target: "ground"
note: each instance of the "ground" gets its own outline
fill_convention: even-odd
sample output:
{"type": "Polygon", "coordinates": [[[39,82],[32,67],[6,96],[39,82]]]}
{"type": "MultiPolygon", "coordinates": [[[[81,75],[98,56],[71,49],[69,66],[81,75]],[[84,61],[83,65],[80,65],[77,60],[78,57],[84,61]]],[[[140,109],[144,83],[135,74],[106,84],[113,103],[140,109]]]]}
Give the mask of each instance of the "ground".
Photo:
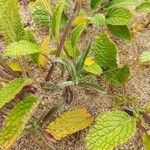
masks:
{"type": "MultiPolygon", "coordinates": [[[[79,107],[86,108],[90,113],[96,117],[99,113],[111,110],[113,105],[115,101],[115,94],[128,94],[131,96],[137,97],[138,101],[135,105],[141,106],[145,106],[150,99],[150,67],[147,65],[139,65],[137,59],[140,54],[144,51],[150,51],[150,27],[137,31],[136,34],[134,30],[134,36],[131,42],[127,41],[120,40],[111,35],[111,37],[118,46],[120,50],[119,52],[120,64],[130,64],[131,74],[129,81],[124,84],[121,88],[114,88],[110,90],[110,87],[103,77],[98,77],[98,81],[102,86],[106,88],[108,94],[98,93],[92,92],[79,87],[73,87],[74,94],[74,98],[73,102],[69,105],[65,104],[65,103],[60,92],[55,93],[48,91],[43,90],[41,87],[37,87],[38,89],[36,94],[39,99],[41,103],[32,119],[33,120],[37,119],[43,113],[48,110],[56,104],[60,104],[61,106],[59,110],[54,117],[60,114],[65,111],[70,110],[75,107],[79,107]]],[[[54,143],[50,142],[51,145],[53,145],[53,148],[49,148],[45,142],[37,136],[31,135],[25,135],[14,144],[11,150],[48,150],[52,149],[57,150],[85,150],[85,145],[84,138],[86,134],[90,127],[76,134],[70,136],[58,142],[54,143]]],[[[143,145],[139,136],[140,130],[131,140],[122,146],[115,149],[116,150],[144,150],[143,145]]],[[[85,39],[90,39],[94,40],[93,37],[100,34],[106,30],[104,27],[100,28],[101,27],[90,26],[87,30],[85,34],[81,38],[79,45],[81,48],[84,47],[85,39]]],[[[47,71],[40,69],[35,65],[31,64],[31,66],[34,72],[34,79],[41,81],[43,80],[45,76],[47,71]],[[41,71],[43,72],[41,75],[41,71]]],[[[37,36],[39,41],[47,34],[47,31],[31,22],[31,25],[37,36]]],[[[135,23],[139,24],[149,19],[146,15],[142,14],[142,15],[137,14],[133,21],[135,23]]],[[[52,78],[55,82],[59,77],[58,69],[56,69],[52,78]]],[[[3,50],[5,46],[4,42],[0,37],[0,49],[3,50]]],[[[22,8],[24,16],[27,16],[26,13],[28,14],[24,8],[22,8]]],[[[26,22],[30,21],[30,18],[24,17],[26,22]]]]}

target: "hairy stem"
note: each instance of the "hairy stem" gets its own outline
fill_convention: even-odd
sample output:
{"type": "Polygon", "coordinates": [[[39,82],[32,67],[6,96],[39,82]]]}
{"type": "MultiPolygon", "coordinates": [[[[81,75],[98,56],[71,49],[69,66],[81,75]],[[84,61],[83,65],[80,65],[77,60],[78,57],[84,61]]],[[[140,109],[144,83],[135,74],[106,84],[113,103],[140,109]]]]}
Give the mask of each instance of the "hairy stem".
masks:
{"type": "MultiPolygon", "coordinates": [[[[78,0],[75,4],[75,5],[70,15],[68,23],[65,29],[60,42],[58,45],[56,53],[56,55],[54,56],[59,57],[64,46],[64,44],[66,40],[66,39],[68,36],[71,30],[72,24],[75,17],[78,13],[80,9],[80,3],[78,0]]],[[[46,77],[46,81],[50,81],[49,80],[54,68],[54,64],[52,64],[51,68],[50,68],[46,77]]]]}

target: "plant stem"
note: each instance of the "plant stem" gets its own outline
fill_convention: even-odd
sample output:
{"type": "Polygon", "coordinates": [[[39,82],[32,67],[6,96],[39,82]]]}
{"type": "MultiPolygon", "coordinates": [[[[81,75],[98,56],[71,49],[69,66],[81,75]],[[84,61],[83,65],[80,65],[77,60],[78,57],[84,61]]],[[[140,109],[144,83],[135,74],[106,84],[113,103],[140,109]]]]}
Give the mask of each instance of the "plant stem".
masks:
{"type": "MultiPolygon", "coordinates": [[[[78,1],[76,1],[75,5],[70,15],[68,23],[63,34],[60,42],[57,48],[56,55],[54,56],[59,57],[60,55],[62,50],[67,37],[69,34],[71,30],[72,24],[75,17],[78,13],[80,10],[80,2],[78,1]]],[[[54,68],[54,64],[52,64],[51,68],[49,70],[47,75],[45,79],[47,80],[45,81],[49,81],[49,80],[54,68]]]]}

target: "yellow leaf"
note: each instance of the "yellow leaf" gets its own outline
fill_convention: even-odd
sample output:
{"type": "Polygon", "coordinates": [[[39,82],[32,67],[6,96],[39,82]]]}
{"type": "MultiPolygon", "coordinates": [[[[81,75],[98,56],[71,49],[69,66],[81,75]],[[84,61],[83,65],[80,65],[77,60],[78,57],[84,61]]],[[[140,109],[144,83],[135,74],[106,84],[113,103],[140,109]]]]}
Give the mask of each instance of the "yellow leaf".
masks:
{"type": "Polygon", "coordinates": [[[7,64],[12,70],[20,72],[22,71],[20,64],[16,62],[7,62],[7,64]]]}
{"type": "Polygon", "coordinates": [[[92,57],[88,57],[87,59],[86,57],[85,64],[86,66],[90,66],[95,63],[95,62],[92,57]]]}
{"type": "Polygon", "coordinates": [[[94,117],[89,114],[86,109],[78,108],[75,109],[64,113],[57,118],[47,126],[46,131],[50,133],[56,140],[59,140],[67,136],[76,132],[84,129],[92,123],[94,119],[94,117]]]}
{"type": "Polygon", "coordinates": [[[150,150],[150,135],[148,134],[143,134],[143,139],[145,150],[150,150]]]}
{"type": "Polygon", "coordinates": [[[46,57],[42,55],[43,54],[48,50],[48,48],[50,41],[50,36],[46,36],[43,41],[40,48],[40,53],[43,53],[41,54],[39,55],[39,62],[38,60],[39,66],[45,67],[46,59],[46,57]]]}
{"type": "Polygon", "coordinates": [[[74,19],[73,24],[73,26],[77,26],[81,24],[87,24],[88,22],[87,18],[84,16],[78,16],[74,19]]]}

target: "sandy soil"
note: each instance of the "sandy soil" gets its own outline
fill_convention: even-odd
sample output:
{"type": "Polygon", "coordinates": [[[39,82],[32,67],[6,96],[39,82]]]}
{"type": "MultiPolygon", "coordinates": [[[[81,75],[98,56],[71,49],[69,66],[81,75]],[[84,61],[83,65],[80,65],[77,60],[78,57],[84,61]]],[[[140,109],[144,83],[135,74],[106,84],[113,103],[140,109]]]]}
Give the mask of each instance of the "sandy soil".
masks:
{"type": "MultiPolygon", "coordinates": [[[[139,32],[137,32],[135,36],[131,42],[119,40],[115,38],[111,35],[112,39],[116,42],[120,50],[119,55],[121,64],[130,64],[131,73],[131,77],[129,81],[124,85],[120,88],[113,88],[113,93],[110,89],[108,83],[102,78],[98,78],[99,83],[104,87],[105,87],[108,92],[107,94],[101,94],[89,91],[79,87],[73,87],[74,93],[74,101],[70,105],[66,105],[64,102],[59,111],[55,116],[57,116],[63,112],[71,109],[75,107],[82,107],[87,109],[90,113],[96,117],[99,113],[111,110],[112,106],[115,101],[115,94],[128,94],[137,97],[138,101],[136,105],[145,106],[149,100],[150,96],[150,66],[139,66],[136,62],[133,66],[133,64],[139,55],[144,51],[150,51],[150,27],[139,32]]],[[[56,104],[62,104],[63,99],[60,92],[53,93],[53,92],[43,90],[41,87],[37,87],[38,89],[37,95],[41,102],[40,106],[33,117],[33,120],[35,120],[44,112],[49,109],[56,104]]],[[[55,150],[85,150],[85,145],[84,138],[89,128],[76,134],[70,136],[56,143],[49,142],[53,145],[55,150]]],[[[29,135],[25,135],[14,144],[11,150],[48,150],[53,149],[48,147],[46,143],[40,138],[37,136],[29,135]]],[[[129,142],[120,147],[116,148],[116,150],[144,150],[143,145],[139,136],[140,132],[138,132],[129,142]]],[[[93,39],[93,35],[94,37],[98,35],[106,30],[104,27],[100,28],[92,26],[88,28],[86,34],[84,34],[80,42],[79,46],[81,47],[85,46],[83,40],[88,39],[93,39]]],[[[41,43],[41,39],[47,34],[47,31],[40,28],[32,22],[29,17],[24,17],[26,22],[30,22],[31,26],[35,32],[38,39],[41,43]]],[[[34,78],[40,81],[44,79],[45,75],[44,70],[40,69],[35,65],[31,64],[31,66],[35,73],[34,78]],[[40,74],[42,70],[43,74],[40,74]]],[[[137,14],[134,21],[140,23],[149,18],[145,18],[145,15],[141,15],[137,14]]],[[[59,80],[58,68],[53,75],[53,80],[59,80]]],[[[4,49],[5,45],[1,37],[0,40],[0,49],[4,49]]],[[[23,15],[26,16],[27,11],[23,11],[23,15]]],[[[3,120],[0,118],[1,122],[3,120]]]]}

